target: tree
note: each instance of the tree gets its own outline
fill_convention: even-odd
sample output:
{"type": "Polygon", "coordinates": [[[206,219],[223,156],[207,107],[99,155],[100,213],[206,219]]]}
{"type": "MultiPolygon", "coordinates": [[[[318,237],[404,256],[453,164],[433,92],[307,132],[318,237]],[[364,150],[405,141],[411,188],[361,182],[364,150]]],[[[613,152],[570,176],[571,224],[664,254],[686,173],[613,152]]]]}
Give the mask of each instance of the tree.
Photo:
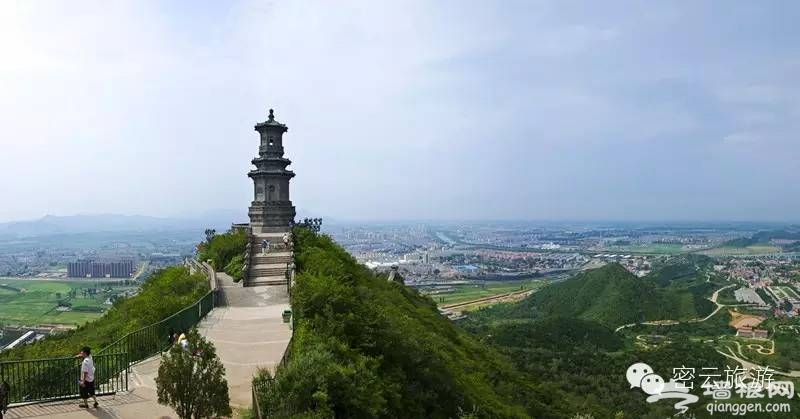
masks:
{"type": "Polygon", "coordinates": [[[195,328],[186,333],[189,344],[189,351],[184,350],[180,345],[175,344],[163,358],[156,379],[158,402],[173,408],[181,419],[199,419],[230,416],[232,414],[224,367],[216,354],[214,345],[201,337],[195,328]]]}
{"type": "Polygon", "coordinates": [[[206,229],[204,233],[205,233],[207,243],[211,242],[214,237],[216,234],[216,230],[214,229],[206,229]]]}

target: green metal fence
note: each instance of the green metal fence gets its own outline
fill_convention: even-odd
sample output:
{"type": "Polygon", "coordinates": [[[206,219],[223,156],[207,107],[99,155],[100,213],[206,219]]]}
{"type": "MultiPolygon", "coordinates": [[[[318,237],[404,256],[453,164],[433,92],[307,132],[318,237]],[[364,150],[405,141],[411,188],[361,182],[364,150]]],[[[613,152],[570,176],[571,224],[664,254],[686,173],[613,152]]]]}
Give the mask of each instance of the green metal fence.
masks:
{"type": "MultiPolygon", "coordinates": [[[[269,390],[274,384],[274,378],[258,377],[254,377],[251,382],[252,398],[252,408],[253,414],[256,419],[263,419],[279,413],[275,411],[274,406],[268,406],[265,400],[262,400],[266,395],[269,390]]],[[[281,359],[275,370],[275,375],[279,374],[282,368],[286,366],[289,361],[293,344],[293,335],[289,341],[281,359]]]]}
{"type": "MultiPolygon", "coordinates": [[[[80,358],[63,358],[0,362],[0,378],[10,384],[9,402],[13,403],[54,400],[79,397],[80,358]]],[[[96,394],[110,394],[128,389],[128,370],[127,355],[123,353],[108,353],[101,355],[94,355],[95,371],[96,394]]]]}
{"type": "Polygon", "coordinates": [[[107,353],[128,353],[128,362],[132,365],[150,357],[168,348],[171,343],[170,338],[170,333],[179,333],[197,325],[214,307],[215,291],[212,290],[194,304],[185,308],[169,317],[124,336],[118,340],[97,352],[98,354],[107,353]]]}
{"type": "MultiPolygon", "coordinates": [[[[126,335],[113,343],[93,354],[95,365],[95,380],[97,394],[108,394],[128,390],[128,377],[129,367],[167,349],[171,345],[170,334],[185,331],[197,325],[214,307],[217,300],[217,290],[213,289],[198,301],[167,318],[126,335]]],[[[0,381],[7,381],[11,388],[9,403],[37,402],[79,397],[78,381],[80,364],[76,358],[53,358],[47,359],[0,362],[0,381]]]]}

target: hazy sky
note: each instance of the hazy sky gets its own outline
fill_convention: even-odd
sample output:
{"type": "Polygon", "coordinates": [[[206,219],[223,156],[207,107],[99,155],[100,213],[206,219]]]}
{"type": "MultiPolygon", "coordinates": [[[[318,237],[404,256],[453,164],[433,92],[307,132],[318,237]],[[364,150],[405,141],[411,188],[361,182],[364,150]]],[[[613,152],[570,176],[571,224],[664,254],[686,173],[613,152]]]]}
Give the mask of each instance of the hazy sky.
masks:
{"type": "Polygon", "coordinates": [[[0,4],[0,220],[80,213],[116,213],[166,216],[199,214],[214,209],[241,209],[243,215],[253,195],[247,174],[259,143],[253,124],[265,120],[270,106],[290,129],[283,142],[296,174],[291,195],[297,208],[338,219],[490,219],[799,220],[800,211],[800,3],[788,1],[653,2],[425,1],[186,1],[7,1],[0,4]]]}

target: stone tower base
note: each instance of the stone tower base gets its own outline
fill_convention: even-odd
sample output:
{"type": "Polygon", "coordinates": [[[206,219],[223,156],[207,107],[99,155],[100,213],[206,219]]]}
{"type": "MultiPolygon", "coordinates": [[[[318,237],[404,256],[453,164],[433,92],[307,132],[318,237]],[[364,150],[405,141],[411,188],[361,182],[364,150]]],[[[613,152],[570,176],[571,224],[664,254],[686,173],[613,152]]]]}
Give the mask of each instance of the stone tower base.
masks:
{"type": "Polygon", "coordinates": [[[250,226],[252,234],[267,233],[281,233],[289,231],[296,215],[295,208],[291,203],[273,202],[266,203],[258,202],[253,202],[249,209],[250,226]]]}

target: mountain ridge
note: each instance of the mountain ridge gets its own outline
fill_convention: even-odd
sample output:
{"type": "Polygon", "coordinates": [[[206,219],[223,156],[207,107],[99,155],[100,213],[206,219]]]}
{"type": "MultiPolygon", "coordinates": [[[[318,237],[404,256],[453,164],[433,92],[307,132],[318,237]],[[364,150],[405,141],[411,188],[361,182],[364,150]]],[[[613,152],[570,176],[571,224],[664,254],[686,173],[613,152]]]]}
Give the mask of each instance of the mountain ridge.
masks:
{"type": "Polygon", "coordinates": [[[575,318],[594,321],[611,328],[626,324],[659,320],[686,320],[707,315],[713,310],[713,305],[704,294],[714,286],[685,273],[690,268],[695,275],[700,269],[690,265],[688,260],[666,266],[640,279],[615,262],[599,268],[582,272],[567,280],[545,287],[508,309],[513,317],[532,317],[541,318],[552,317],[575,318]],[[673,270],[679,272],[680,276],[673,274],[673,270]]]}

